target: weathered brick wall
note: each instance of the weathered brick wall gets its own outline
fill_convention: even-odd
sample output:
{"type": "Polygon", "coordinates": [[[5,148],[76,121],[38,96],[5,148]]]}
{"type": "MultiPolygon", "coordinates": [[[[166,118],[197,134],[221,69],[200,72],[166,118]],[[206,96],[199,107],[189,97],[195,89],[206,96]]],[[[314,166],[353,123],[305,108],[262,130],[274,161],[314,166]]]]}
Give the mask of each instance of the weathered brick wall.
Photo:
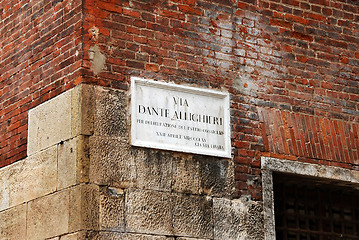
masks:
{"type": "Polygon", "coordinates": [[[50,1],[44,0],[27,0],[23,1],[11,0],[0,0],[0,167],[4,166],[26,157],[27,139],[27,111],[68,89],[72,88],[78,79],[82,56],[81,29],[82,23],[81,0],[54,0],[50,1]]]}
{"type": "MultiPolygon", "coordinates": [[[[128,76],[135,75],[156,79],[213,88],[225,88],[231,93],[232,105],[232,137],[234,161],[236,165],[237,196],[250,193],[254,199],[261,199],[260,174],[260,155],[268,155],[341,166],[352,168],[358,159],[356,155],[357,142],[344,139],[341,131],[336,127],[332,133],[323,132],[330,126],[346,126],[346,137],[357,134],[357,127],[348,122],[358,122],[358,34],[359,4],[354,1],[229,1],[196,1],[101,1],[85,7],[88,32],[85,38],[85,49],[98,45],[106,58],[106,64],[101,73],[96,75],[90,70],[85,73],[88,81],[108,86],[128,89],[128,76]],[[92,29],[98,30],[98,35],[90,35],[92,29]],[[322,136],[311,135],[317,131],[322,136]],[[286,119],[290,115],[295,117],[286,119]],[[322,125],[328,122],[328,126],[322,125]]],[[[89,69],[93,62],[85,50],[85,58],[89,69]]]]}
{"type": "Polygon", "coordinates": [[[153,79],[209,88],[227,89],[231,94],[233,160],[235,164],[236,197],[249,194],[255,199],[261,199],[260,168],[260,156],[267,155],[296,160],[343,166],[347,168],[357,168],[358,98],[359,48],[359,2],[349,0],[302,0],[222,0],[218,1],[178,0],[169,1],[159,0],[144,1],[114,0],[84,0],[82,9],[77,1],[30,1],[26,7],[16,10],[16,4],[2,0],[0,6],[2,16],[0,41],[2,46],[0,65],[0,165],[4,166],[25,156],[26,148],[26,111],[80,81],[128,91],[130,76],[140,76],[153,79]],[[23,14],[13,14],[18,11],[23,14]],[[84,60],[81,66],[82,55],[84,60]]]}

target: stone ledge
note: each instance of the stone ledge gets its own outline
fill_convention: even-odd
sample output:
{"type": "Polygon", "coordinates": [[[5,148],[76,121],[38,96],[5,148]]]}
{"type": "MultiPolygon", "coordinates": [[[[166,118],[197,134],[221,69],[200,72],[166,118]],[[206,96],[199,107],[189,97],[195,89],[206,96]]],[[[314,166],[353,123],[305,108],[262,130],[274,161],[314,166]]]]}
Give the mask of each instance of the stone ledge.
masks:
{"type": "Polygon", "coordinates": [[[80,136],[75,138],[65,141],[60,144],[52,146],[42,151],[36,153],[23,160],[0,169],[0,211],[32,200],[75,185],[81,183],[88,182],[88,154],[86,154],[88,148],[87,137],[80,136]]]}
{"type": "Polygon", "coordinates": [[[17,206],[0,212],[0,239],[26,239],[26,218],[27,204],[23,204],[18,206],[17,206]]]}
{"type": "Polygon", "coordinates": [[[52,147],[31,156],[22,161],[17,162],[4,168],[0,169],[1,183],[3,187],[0,190],[0,201],[2,204],[0,210],[1,210],[21,204],[53,192],[57,190],[57,146],[52,147]]]}
{"type": "Polygon", "coordinates": [[[69,190],[59,192],[37,199],[28,203],[27,219],[26,223],[27,229],[27,239],[43,239],[67,233],[69,230],[69,221],[68,223],[69,215],[70,205],[69,198],[69,190]]]}
{"type": "Polygon", "coordinates": [[[27,155],[30,156],[35,153],[61,142],[65,141],[79,135],[91,135],[93,132],[93,107],[94,87],[87,85],[80,85],[40,105],[34,108],[29,111],[28,130],[28,136],[27,155]]]}
{"type": "MultiPolygon", "coordinates": [[[[26,203],[10,208],[6,210],[0,211],[0,239],[47,239],[51,238],[55,239],[59,236],[69,233],[79,232],[85,230],[98,230],[99,222],[99,188],[94,185],[81,184],[70,188],[37,198],[26,203]]],[[[86,239],[84,238],[75,238],[75,236],[84,236],[80,233],[73,236],[69,235],[67,239],[86,239]]]]}

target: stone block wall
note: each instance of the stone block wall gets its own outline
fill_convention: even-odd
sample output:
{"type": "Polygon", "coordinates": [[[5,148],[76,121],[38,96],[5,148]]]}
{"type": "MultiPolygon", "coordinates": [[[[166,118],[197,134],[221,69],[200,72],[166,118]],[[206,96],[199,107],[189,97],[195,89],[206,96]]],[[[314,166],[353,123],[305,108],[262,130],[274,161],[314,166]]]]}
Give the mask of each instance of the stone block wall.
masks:
{"type": "Polygon", "coordinates": [[[129,96],[127,92],[109,88],[80,85],[33,109],[29,113],[28,158],[0,169],[0,239],[165,239],[261,239],[263,235],[262,204],[246,198],[232,200],[234,188],[234,167],[232,162],[228,159],[154,150],[130,146],[129,139],[129,96]]]}

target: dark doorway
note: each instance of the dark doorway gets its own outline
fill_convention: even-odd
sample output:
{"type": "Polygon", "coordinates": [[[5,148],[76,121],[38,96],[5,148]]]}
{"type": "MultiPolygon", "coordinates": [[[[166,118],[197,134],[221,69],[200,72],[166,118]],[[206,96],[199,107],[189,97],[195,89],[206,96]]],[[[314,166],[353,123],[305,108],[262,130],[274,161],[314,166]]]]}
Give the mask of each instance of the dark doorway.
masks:
{"type": "Polygon", "coordinates": [[[352,186],[339,182],[323,179],[314,178],[295,175],[275,173],[273,177],[274,183],[275,222],[276,228],[276,240],[346,240],[359,239],[359,190],[352,186]]]}

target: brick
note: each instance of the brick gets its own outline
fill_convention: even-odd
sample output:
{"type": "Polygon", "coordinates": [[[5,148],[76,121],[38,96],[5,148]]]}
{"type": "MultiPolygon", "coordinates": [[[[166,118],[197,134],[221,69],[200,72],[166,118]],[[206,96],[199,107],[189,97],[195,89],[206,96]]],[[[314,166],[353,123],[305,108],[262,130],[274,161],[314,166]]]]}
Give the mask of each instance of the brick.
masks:
{"type": "Polygon", "coordinates": [[[181,12],[191,14],[197,15],[201,15],[202,11],[199,9],[184,5],[179,5],[178,7],[181,12]]]}
{"type": "Polygon", "coordinates": [[[139,12],[130,10],[128,9],[123,9],[123,14],[131,17],[140,18],[141,16],[141,14],[139,12]]]}
{"type": "Polygon", "coordinates": [[[290,29],[292,29],[293,25],[292,23],[287,21],[275,19],[271,19],[270,24],[273,25],[282,27],[290,29]]]}
{"type": "Polygon", "coordinates": [[[161,9],[160,12],[161,15],[164,16],[175,19],[184,20],[185,20],[185,15],[182,14],[177,12],[165,10],[166,9],[161,9]]]}

